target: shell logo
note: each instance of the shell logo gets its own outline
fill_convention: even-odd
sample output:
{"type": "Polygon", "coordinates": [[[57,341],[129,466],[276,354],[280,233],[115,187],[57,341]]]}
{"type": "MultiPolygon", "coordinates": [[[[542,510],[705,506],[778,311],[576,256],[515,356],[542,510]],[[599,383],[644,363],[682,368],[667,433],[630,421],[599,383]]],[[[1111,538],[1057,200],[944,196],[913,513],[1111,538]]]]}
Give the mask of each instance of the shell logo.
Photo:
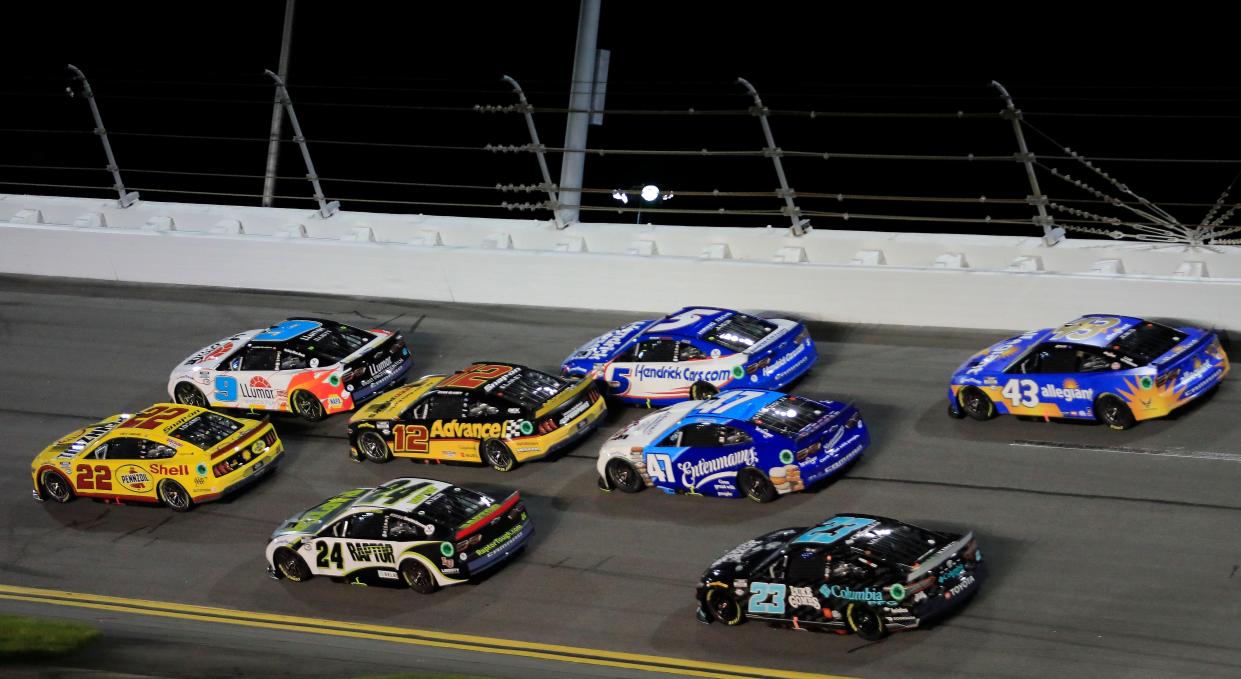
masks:
{"type": "Polygon", "coordinates": [[[1075,379],[1069,378],[1070,379],[1065,379],[1063,385],[1065,389],[1075,389],[1079,388],[1079,386],[1075,379]]]}
{"type": "Polygon", "coordinates": [[[257,388],[270,388],[273,386],[264,377],[260,376],[254,376],[249,382],[249,386],[257,388]]]}

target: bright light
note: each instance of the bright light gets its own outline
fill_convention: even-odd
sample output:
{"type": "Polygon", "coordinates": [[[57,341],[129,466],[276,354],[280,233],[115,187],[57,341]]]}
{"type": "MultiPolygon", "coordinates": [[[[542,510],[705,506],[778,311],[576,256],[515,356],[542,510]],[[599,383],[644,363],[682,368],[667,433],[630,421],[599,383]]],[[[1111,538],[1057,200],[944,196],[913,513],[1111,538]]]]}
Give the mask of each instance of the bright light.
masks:
{"type": "Polygon", "coordinates": [[[641,190],[641,196],[644,201],[652,202],[658,199],[660,195],[660,191],[658,187],[654,185],[646,185],[641,190]]]}
{"type": "Polygon", "coordinates": [[[628,204],[628,194],[619,190],[613,191],[612,197],[617,200],[624,204],[628,204]]]}

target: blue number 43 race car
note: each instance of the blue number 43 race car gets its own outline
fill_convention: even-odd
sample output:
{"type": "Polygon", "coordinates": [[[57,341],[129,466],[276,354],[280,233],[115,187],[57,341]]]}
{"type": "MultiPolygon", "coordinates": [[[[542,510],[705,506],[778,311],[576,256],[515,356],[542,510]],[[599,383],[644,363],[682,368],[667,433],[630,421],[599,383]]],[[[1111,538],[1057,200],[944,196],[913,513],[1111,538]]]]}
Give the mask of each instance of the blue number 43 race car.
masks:
{"type": "Polygon", "coordinates": [[[1002,341],[974,355],[954,373],[949,389],[949,415],[984,420],[1003,413],[1050,418],[1096,419],[1115,429],[1126,429],[1143,420],[1161,417],[1216,387],[1229,371],[1229,361],[1215,333],[1192,327],[1176,327],[1126,316],[1087,315],[1056,328],[1031,331],[1002,341]]]}
{"type": "Polygon", "coordinates": [[[670,405],[682,401],[707,399],[723,389],[783,389],[806,372],[818,358],[814,343],[803,324],[788,319],[767,319],[727,309],[704,307],[686,307],[661,319],[634,322],[604,334],[579,348],[564,361],[562,373],[582,377],[593,374],[607,385],[609,394],[622,401],[650,406],[670,405]]]}

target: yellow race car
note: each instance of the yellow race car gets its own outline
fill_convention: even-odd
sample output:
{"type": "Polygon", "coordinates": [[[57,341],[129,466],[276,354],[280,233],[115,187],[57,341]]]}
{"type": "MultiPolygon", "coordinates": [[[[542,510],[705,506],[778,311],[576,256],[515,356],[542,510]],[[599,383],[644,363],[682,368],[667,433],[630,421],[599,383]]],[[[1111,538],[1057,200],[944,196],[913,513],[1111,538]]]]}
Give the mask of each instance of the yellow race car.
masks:
{"type": "Polygon", "coordinates": [[[236,418],[189,405],[160,403],[135,414],[116,415],[66,435],[38,454],[31,465],[35,499],[65,503],[78,496],[121,502],[163,503],[177,512],[187,511],[195,504],[213,500],[243,488],[276,467],[284,448],[270,422],[236,418]]]}
{"type": "Polygon", "coordinates": [[[428,460],[486,463],[500,471],[510,471],[520,462],[543,457],[587,435],[599,423],[607,407],[593,380],[569,380],[511,363],[477,363],[450,376],[432,375],[386,393],[356,412],[348,424],[352,459],[385,462],[394,456],[428,460]]]}

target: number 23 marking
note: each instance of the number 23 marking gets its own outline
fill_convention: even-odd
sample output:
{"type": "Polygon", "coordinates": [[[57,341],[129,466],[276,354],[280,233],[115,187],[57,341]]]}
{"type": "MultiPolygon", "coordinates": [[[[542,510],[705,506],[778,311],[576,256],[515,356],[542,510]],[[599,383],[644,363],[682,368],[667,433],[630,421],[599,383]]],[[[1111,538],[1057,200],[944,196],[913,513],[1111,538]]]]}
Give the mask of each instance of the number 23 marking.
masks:
{"type": "Polygon", "coordinates": [[[1032,379],[1009,379],[1002,391],[1002,395],[1015,407],[1034,407],[1039,405],[1038,386],[1032,379]]]}
{"type": "Polygon", "coordinates": [[[786,585],[776,583],[755,582],[751,584],[751,596],[748,603],[748,610],[752,613],[775,615],[783,614],[785,610],[785,597],[787,590],[786,585]]]}

